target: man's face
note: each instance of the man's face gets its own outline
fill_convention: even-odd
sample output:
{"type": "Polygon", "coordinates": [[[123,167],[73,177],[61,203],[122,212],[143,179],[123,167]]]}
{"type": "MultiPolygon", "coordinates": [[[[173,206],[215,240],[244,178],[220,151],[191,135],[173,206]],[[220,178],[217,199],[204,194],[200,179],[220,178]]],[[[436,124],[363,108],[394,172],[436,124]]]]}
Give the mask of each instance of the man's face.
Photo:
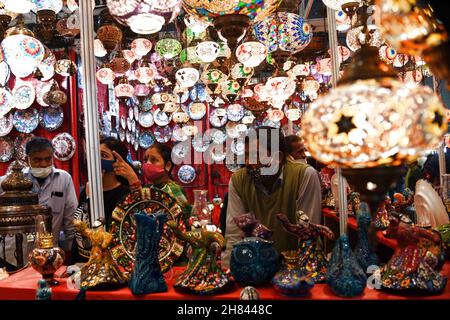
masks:
{"type": "Polygon", "coordinates": [[[53,165],[53,157],[52,150],[50,149],[45,149],[47,150],[31,153],[28,157],[29,161],[29,165],[33,168],[46,168],[53,165]]]}
{"type": "Polygon", "coordinates": [[[295,160],[304,159],[306,158],[306,148],[305,148],[303,140],[298,140],[292,144],[292,150],[291,155],[295,160]]]}
{"type": "Polygon", "coordinates": [[[282,165],[282,160],[283,154],[275,149],[275,150],[270,151],[272,146],[260,145],[259,139],[254,139],[249,141],[249,142],[245,149],[245,165],[248,169],[252,170],[256,170],[261,169],[261,175],[267,176],[276,175],[279,171],[280,165],[282,165]]]}

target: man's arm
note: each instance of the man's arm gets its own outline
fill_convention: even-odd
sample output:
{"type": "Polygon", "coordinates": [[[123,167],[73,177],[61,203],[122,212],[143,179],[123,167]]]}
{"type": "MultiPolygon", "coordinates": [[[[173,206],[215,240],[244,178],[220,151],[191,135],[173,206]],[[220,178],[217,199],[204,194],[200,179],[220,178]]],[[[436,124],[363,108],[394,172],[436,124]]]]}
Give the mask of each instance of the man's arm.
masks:
{"type": "Polygon", "coordinates": [[[299,190],[297,202],[297,210],[300,210],[307,214],[309,218],[311,223],[317,224],[321,224],[322,220],[321,195],[321,189],[320,180],[316,170],[312,167],[309,167],[305,170],[302,184],[299,190]]]}
{"type": "Polygon", "coordinates": [[[230,263],[231,253],[234,244],[242,240],[245,234],[239,229],[234,221],[234,217],[236,217],[242,214],[246,213],[243,204],[232,183],[231,178],[229,184],[228,198],[228,202],[226,214],[226,232],[225,236],[226,242],[226,250],[222,254],[222,263],[224,267],[228,268],[230,263]]]}
{"type": "Polygon", "coordinates": [[[68,183],[66,189],[66,194],[67,194],[65,206],[64,211],[63,226],[63,230],[65,234],[64,250],[70,251],[72,247],[72,242],[74,237],[75,229],[73,223],[74,215],[76,210],[78,206],[78,201],[72,179],[70,175],[68,175],[68,183]]]}

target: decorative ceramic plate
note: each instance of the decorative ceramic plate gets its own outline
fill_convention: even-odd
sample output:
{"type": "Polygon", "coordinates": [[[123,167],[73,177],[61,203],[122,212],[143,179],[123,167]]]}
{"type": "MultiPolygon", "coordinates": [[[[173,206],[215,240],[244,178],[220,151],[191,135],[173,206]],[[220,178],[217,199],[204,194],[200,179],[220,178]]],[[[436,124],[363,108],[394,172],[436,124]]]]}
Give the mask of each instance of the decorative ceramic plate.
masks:
{"type": "Polygon", "coordinates": [[[119,137],[122,142],[125,142],[126,138],[126,133],[124,129],[120,128],[119,129],[119,137]]]}
{"type": "Polygon", "coordinates": [[[216,144],[222,144],[226,142],[227,137],[226,133],[222,130],[218,129],[211,129],[210,132],[211,142],[215,143],[216,144]]]}
{"type": "Polygon", "coordinates": [[[25,159],[26,157],[26,144],[35,136],[32,134],[26,134],[20,133],[16,138],[14,142],[14,148],[16,151],[16,157],[19,159],[25,159]]]}
{"type": "Polygon", "coordinates": [[[154,143],[155,139],[152,134],[151,132],[147,131],[146,132],[142,132],[139,138],[139,144],[141,148],[146,149],[147,149],[154,143]]]}
{"type": "Polygon", "coordinates": [[[177,174],[179,179],[182,183],[187,184],[191,183],[195,180],[196,176],[196,172],[194,168],[192,166],[188,165],[184,165],[180,167],[177,174]]]}
{"type": "Polygon", "coordinates": [[[179,125],[175,125],[173,128],[172,136],[172,140],[177,141],[186,141],[188,138],[187,134],[185,132],[179,125]]]}
{"type": "Polygon", "coordinates": [[[228,120],[235,121],[240,121],[244,116],[244,109],[242,105],[238,104],[232,104],[227,107],[227,114],[228,120]]]}
{"type": "Polygon", "coordinates": [[[192,145],[195,151],[202,153],[206,151],[208,148],[210,144],[210,142],[207,136],[204,136],[200,134],[198,135],[196,135],[192,140],[192,145]]]}
{"type": "Polygon", "coordinates": [[[131,130],[134,134],[136,131],[136,122],[137,121],[133,120],[131,122],[131,130]]]}
{"type": "Polygon", "coordinates": [[[12,93],[13,95],[14,107],[18,109],[26,109],[32,105],[35,99],[35,90],[33,86],[30,82],[20,82],[15,86],[12,93]]]}
{"type": "Polygon", "coordinates": [[[134,105],[133,110],[134,114],[134,118],[137,122],[139,118],[139,107],[136,105],[134,105]]]}
{"type": "Polygon", "coordinates": [[[54,149],[54,155],[58,160],[63,161],[67,161],[71,159],[75,153],[76,149],[76,143],[73,137],[68,133],[63,133],[59,134],[53,138],[52,142],[54,149]]]}
{"type": "Polygon", "coordinates": [[[155,123],[160,126],[165,126],[169,124],[171,120],[171,117],[166,114],[168,113],[162,112],[158,109],[157,111],[156,109],[153,115],[155,123]]]}
{"type": "Polygon", "coordinates": [[[126,122],[128,131],[132,131],[132,120],[129,118],[128,117],[126,122]]]}
{"type": "Polygon", "coordinates": [[[135,151],[138,151],[139,147],[139,141],[138,140],[140,139],[135,139],[134,146],[133,144],[135,151]]]}
{"type": "Polygon", "coordinates": [[[125,116],[121,116],[120,118],[120,122],[121,128],[125,130],[127,126],[126,116],[125,118],[125,116]]]}
{"type": "Polygon", "coordinates": [[[160,143],[165,143],[169,141],[171,139],[172,135],[172,129],[168,126],[162,127],[158,126],[156,127],[155,127],[153,132],[154,132],[155,139],[160,143]]]}
{"type": "Polygon", "coordinates": [[[5,61],[0,61],[0,85],[1,87],[5,87],[10,77],[10,69],[8,65],[5,61]]]}
{"type": "Polygon", "coordinates": [[[149,111],[144,111],[146,112],[141,112],[139,116],[139,123],[142,127],[147,128],[151,127],[154,123],[154,121],[153,114],[149,111]]]}
{"type": "Polygon", "coordinates": [[[218,108],[216,109],[211,111],[210,114],[210,122],[212,126],[217,127],[222,127],[226,124],[228,119],[227,118],[226,110],[222,108],[218,108]]]}
{"type": "MultiPolygon", "coordinates": [[[[169,220],[175,220],[183,230],[185,227],[182,220],[182,210],[174,198],[166,193],[151,187],[145,187],[140,190],[133,191],[124,197],[117,205],[112,214],[112,221],[110,231],[112,235],[111,252],[119,267],[126,276],[130,276],[134,268],[136,238],[136,225],[134,215],[139,212],[144,212],[148,215],[153,214],[161,210],[165,212],[169,220]]],[[[159,246],[158,256],[162,272],[167,272],[184,251],[184,242],[179,240],[175,236],[171,230],[165,224],[159,246]]]]}
{"type": "Polygon", "coordinates": [[[214,148],[211,148],[209,152],[212,160],[217,163],[220,162],[221,162],[226,159],[226,153],[223,151],[225,150],[221,150],[221,146],[218,146],[214,148]]]}
{"type": "Polygon", "coordinates": [[[182,143],[177,143],[172,149],[172,154],[174,162],[179,163],[181,163],[184,158],[189,155],[190,147],[189,145],[182,143]]]}
{"type": "Polygon", "coordinates": [[[134,108],[131,108],[131,106],[128,110],[128,115],[129,119],[134,120],[134,108]]]}
{"type": "Polygon", "coordinates": [[[13,116],[10,112],[10,114],[4,116],[0,116],[0,137],[8,135],[11,132],[14,125],[13,124],[13,116]]]}
{"type": "Polygon", "coordinates": [[[63,110],[60,106],[54,107],[55,106],[51,106],[46,108],[42,108],[41,113],[40,111],[39,119],[41,127],[42,127],[49,131],[54,131],[61,127],[63,123],[64,117],[63,110]]]}
{"type": "Polygon", "coordinates": [[[245,152],[245,145],[243,139],[238,139],[240,140],[233,140],[231,144],[231,151],[235,154],[239,156],[239,155],[243,155],[245,152]]]}
{"type": "Polygon", "coordinates": [[[12,142],[10,138],[6,137],[0,137],[0,162],[7,162],[11,160],[13,156],[14,150],[13,142],[12,142]]]}
{"type": "Polygon", "coordinates": [[[131,143],[131,139],[132,133],[128,130],[126,130],[126,141],[129,143],[131,143]]]}
{"type": "Polygon", "coordinates": [[[44,96],[50,91],[52,84],[53,83],[39,81],[36,85],[35,87],[36,91],[36,101],[37,101],[39,105],[46,107],[49,106],[48,104],[44,102],[44,96]]]}
{"type": "Polygon", "coordinates": [[[190,118],[194,120],[200,120],[205,116],[207,109],[206,105],[204,103],[200,102],[194,102],[190,104],[186,111],[190,118]]]}
{"type": "Polygon", "coordinates": [[[13,103],[13,97],[9,90],[6,88],[0,88],[0,116],[4,116],[5,115],[12,109],[13,103]]]}
{"type": "Polygon", "coordinates": [[[16,110],[13,117],[13,123],[16,130],[22,133],[30,133],[32,132],[38,127],[39,123],[39,115],[38,111],[34,108],[29,108],[25,110],[16,110]]]}
{"type": "Polygon", "coordinates": [[[133,145],[134,145],[134,144],[136,141],[136,136],[132,133],[131,132],[130,144],[133,145]]]}

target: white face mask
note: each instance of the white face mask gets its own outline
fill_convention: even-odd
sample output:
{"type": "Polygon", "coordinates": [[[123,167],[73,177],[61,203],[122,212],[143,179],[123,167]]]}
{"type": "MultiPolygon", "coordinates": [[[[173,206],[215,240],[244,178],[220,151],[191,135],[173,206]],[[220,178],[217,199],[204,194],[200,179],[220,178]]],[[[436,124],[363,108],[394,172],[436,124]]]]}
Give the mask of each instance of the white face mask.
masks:
{"type": "Polygon", "coordinates": [[[53,166],[51,166],[44,168],[32,168],[30,165],[30,172],[34,177],[43,179],[48,177],[51,173],[52,172],[53,166]]]}

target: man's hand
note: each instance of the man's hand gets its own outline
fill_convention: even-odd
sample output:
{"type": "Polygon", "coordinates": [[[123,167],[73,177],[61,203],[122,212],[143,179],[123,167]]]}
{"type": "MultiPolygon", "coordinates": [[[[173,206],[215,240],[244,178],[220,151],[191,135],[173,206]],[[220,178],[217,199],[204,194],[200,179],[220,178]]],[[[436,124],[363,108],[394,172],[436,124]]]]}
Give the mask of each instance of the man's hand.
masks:
{"type": "Polygon", "coordinates": [[[117,153],[117,152],[113,151],[112,152],[116,160],[113,165],[114,173],[118,176],[120,176],[126,179],[130,185],[139,182],[139,178],[138,177],[131,166],[117,153]]]}

